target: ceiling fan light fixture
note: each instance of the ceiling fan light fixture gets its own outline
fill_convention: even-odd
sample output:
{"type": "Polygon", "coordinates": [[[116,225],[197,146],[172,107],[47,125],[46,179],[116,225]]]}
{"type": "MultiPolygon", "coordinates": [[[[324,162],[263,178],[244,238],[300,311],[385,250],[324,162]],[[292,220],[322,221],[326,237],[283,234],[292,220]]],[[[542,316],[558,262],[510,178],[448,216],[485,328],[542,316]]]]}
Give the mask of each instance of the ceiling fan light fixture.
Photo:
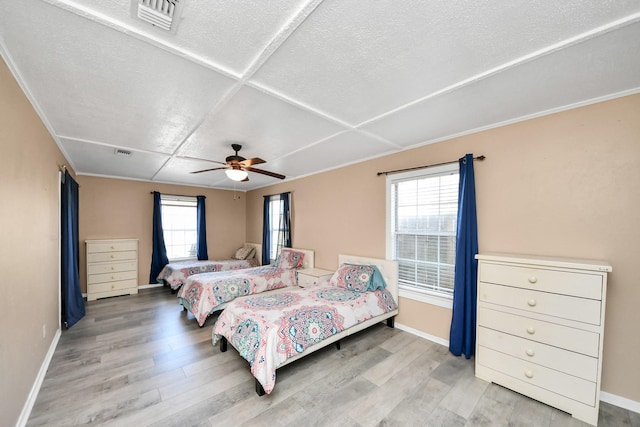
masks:
{"type": "Polygon", "coordinates": [[[228,178],[234,181],[238,181],[238,182],[242,181],[248,177],[248,172],[243,170],[237,169],[228,169],[224,171],[228,178]]]}

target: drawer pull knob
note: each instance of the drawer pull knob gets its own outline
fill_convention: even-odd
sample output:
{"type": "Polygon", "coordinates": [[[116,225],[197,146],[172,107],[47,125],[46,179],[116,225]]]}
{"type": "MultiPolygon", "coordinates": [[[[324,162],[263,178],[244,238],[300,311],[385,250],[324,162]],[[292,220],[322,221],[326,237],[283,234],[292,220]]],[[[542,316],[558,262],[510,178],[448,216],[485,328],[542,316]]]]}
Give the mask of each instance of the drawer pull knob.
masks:
{"type": "Polygon", "coordinates": [[[532,276],[530,277],[529,277],[528,281],[533,284],[537,282],[537,277],[533,276],[532,276]]]}
{"type": "Polygon", "coordinates": [[[111,258],[115,258],[115,255],[111,254],[110,257],[111,258]]]}
{"type": "Polygon", "coordinates": [[[115,279],[115,275],[114,277],[112,274],[111,279],[115,279]]]}
{"type": "Polygon", "coordinates": [[[528,327],[527,329],[527,333],[531,335],[535,334],[535,328],[531,327],[528,327]]]}
{"type": "Polygon", "coordinates": [[[526,370],[524,373],[527,378],[533,378],[534,374],[531,370],[526,370]]]}
{"type": "Polygon", "coordinates": [[[527,304],[531,307],[537,306],[536,305],[536,301],[535,299],[531,299],[527,301],[527,304]]]}
{"type": "Polygon", "coordinates": [[[526,352],[527,356],[532,357],[535,355],[535,351],[532,349],[527,349],[526,352]]]}
{"type": "Polygon", "coordinates": [[[109,248],[114,249],[115,249],[115,247],[113,245],[109,248]]]}

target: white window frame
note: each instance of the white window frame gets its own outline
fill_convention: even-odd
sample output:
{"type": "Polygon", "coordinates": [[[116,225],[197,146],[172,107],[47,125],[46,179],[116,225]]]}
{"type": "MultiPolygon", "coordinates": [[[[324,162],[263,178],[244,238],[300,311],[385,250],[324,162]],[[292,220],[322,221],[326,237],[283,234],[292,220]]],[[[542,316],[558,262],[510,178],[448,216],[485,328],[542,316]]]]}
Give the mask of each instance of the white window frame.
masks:
{"type": "MultiPolygon", "coordinates": [[[[392,211],[392,186],[395,182],[426,177],[453,174],[459,174],[459,164],[456,162],[454,163],[390,175],[386,176],[386,259],[395,259],[393,252],[392,218],[394,213],[392,211]]],[[[417,301],[450,309],[453,307],[453,295],[426,289],[417,289],[412,287],[408,287],[399,283],[399,296],[417,301]]]]}
{"type": "MultiPolygon", "coordinates": [[[[165,239],[165,246],[167,246],[166,242],[168,230],[166,227],[164,208],[166,204],[171,204],[171,202],[177,202],[177,204],[194,204],[188,208],[193,208],[195,222],[196,226],[195,231],[195,240],[192,244],[196,244],[194,256],[181,257],[173,258],[169,257],[169,262],[182,261],[186,261],[197,260],[197,197],[193,196],[165,195],[161,194],[161,201],[163,221],[163,232],[165,239]]],[[[169,255],[169,251],[167,249],[167,255],[169,255]]]]}

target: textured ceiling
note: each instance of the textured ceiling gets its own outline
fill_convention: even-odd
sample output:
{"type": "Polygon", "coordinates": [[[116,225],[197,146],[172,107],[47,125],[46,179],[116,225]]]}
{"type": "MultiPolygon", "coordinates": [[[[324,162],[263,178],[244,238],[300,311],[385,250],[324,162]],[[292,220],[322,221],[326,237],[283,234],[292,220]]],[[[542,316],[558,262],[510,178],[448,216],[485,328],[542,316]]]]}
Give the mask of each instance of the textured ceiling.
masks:
{"type": "Polygon", "coordinates": [[[464,134],[595,102],[640,92],[640,2],[636,0],[519,0],[428,1],[420,0],[307,0],[234,1],[180,0],[181,15],[175,29],[167,32],[134,18],[129,0],[3,0],[0,18],[0,52],[75,171],[80,174],[232,189],[247,190],[278,182],[269,176],[251,173],[249,182],[236,184],[219,171],[190,175],[191,171],[214,167],[232,153],[231,142],[244,145],[239,155],[267,160],[258,167],[294,178],[464,134]],[[113,155],[116,148],[133,151],[130,157],[113,155]]]}

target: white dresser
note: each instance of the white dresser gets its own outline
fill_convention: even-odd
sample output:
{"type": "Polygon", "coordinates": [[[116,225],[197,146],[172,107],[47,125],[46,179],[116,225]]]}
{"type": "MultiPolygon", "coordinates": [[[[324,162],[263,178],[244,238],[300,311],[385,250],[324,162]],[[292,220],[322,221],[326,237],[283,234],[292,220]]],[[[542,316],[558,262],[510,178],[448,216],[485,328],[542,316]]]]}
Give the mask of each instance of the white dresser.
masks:
{"type": "Polygon", "coordinates": [[[475,369],[477,377],[506,387],[569,413],[574,417],[597,426],[599,406],[607,275],[613,268],[605,262],[497,254],[478,254],[478,277],[477,328],[475,369]]]}
{"type": "Polygon", "coordinates": [[[138,293],[138,239],[113,239],[111,240],[86,240],[87,284],[87,300],[91,301],[99,298],[138,293]]]}

